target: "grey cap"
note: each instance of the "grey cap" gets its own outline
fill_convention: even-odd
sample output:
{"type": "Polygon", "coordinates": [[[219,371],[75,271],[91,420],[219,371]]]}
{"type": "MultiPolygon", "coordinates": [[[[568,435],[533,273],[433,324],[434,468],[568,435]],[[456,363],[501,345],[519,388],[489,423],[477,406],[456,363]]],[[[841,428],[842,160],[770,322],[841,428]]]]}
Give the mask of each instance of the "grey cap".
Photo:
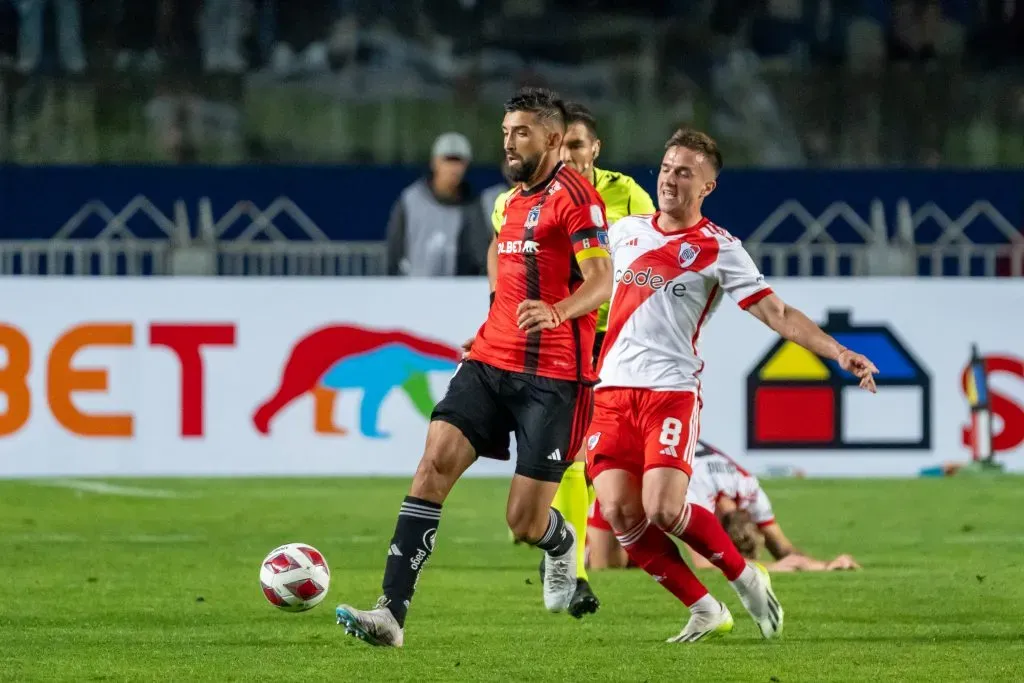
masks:
{"type": "Polygon", "coordinates": [[[464,160],[468,162],[472,160],[472,152],[471,145],[467,137],[460,133],[454,132],[448,132],[441,135],[435,140],[432,150],[432,157],[456,157],[464,160]]]}

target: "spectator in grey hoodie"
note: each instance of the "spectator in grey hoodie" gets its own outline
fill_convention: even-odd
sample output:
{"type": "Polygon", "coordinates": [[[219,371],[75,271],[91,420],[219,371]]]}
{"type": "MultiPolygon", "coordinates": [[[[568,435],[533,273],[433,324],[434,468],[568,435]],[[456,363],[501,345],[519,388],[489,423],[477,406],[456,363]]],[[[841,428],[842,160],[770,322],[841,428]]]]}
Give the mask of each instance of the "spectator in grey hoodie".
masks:
{"type": "Polygon", "coordinates": [[[467,137],[450,131],[438,137],[433,146],[430,173],[404,190],[392,209],[387,231],[388,275],[431,276],[481,275],[486,272],[486,257],[490,234],[480,202],[465,180],[465,174],[472,157],[471,147],[467,137]]]}

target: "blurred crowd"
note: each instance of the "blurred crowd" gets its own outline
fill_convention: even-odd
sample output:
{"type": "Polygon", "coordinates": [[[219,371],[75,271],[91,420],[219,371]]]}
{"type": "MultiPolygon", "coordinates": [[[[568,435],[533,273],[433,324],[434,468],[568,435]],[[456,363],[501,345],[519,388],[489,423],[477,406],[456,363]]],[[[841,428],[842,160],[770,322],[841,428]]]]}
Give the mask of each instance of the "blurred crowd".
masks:
{"type": "Polygon", "coordinates": [[[436,132],[458,119],[463,131],[491,162],[497,152],[489,113],[516,87],[526,84],[553,86],[567,98],[587,102],[612,129],[608,154],[620,162],[642,160],[661,147],[664,131],[682,122],[710,129],[736,163],[769,166],[911,164],[1017,165],[1024,159],[1024,0],[649,0],[640,4],[609,0],[0,0],[0,160],[237,162],[246,160],[423,162],[436,132]]]}
{"type": "Polygon", "coordinates": [[[515,59],[501,54],[531,52],[547,61],[576,61],[586,50],[576,49],[571,34],[582,29],[588,18],[618,15],[631,21],[678,28],[664,45],[667,59],[684,51],[698,63],[707,58],[706,39],[694,34],[739,40],[762,59],[784,59],[792,62],[923,61],[952,55],[992,66],[1024,59],[1024,13],[1021,0],[651,0],[633,5],[609,0],[0,0],[0,57],[24,74],[51,66],[73,74],[94,68],[158,70],[170,66],[231,73],[267,69],[278,75],[336,70],[357,62],[416,64],[426,77],[452,73],[468,57],[477,59],[489,51],[492,62],[515,59]],[[566,54],[561,40],[543,40],[548,35],[563,35],[573,54],[566,54]]]}
{"type": "Polygon", "coordinates": [[[359,43],[384,40],[383,50],[424,49],[441,53],[463,34],[478,33],[486,0],[127,0],[0,0],[0,53],[26,74],[46,65],[47,57],[54,57],[53,65],[66,72],[80,73],[89,67],[154,70],[170,67],[235,73],[268,67],[281,74],[336,69],[368,46],[359,43]],[[52,36],[52,50],[44,50],[48,36],[52,36]]]}

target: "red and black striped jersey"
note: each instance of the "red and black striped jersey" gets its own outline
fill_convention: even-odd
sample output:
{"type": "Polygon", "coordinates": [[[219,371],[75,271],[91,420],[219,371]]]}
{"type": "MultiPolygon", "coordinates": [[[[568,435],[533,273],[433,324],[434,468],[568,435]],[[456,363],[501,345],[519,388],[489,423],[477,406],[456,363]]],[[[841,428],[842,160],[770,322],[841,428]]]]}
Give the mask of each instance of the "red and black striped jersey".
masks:
{"type": "Polygon", "coordinates": [[[589,258],[609,258],[605,204],[594,188],[573,169],[559,164],[547,178],[529,190],[517,189],[507,199],[502,226],[497,236],[498,263],[495,299],[487,319],[476,336],[469,358],[503,369],[553,378],[591,383],[596,381],[591,354],[595,334],[596,312],[568,321],[554,329],[528,334],[519,329],[517,308],[525,300],[542,300],[552,305],[566,298],[584,281],[579,264],[589,258]]]}

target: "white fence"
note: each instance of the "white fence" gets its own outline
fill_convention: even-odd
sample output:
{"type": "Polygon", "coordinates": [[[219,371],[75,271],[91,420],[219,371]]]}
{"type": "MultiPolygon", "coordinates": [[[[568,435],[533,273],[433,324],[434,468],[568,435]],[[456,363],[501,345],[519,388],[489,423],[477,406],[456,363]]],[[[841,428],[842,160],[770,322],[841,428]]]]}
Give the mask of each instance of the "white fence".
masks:
{"type": "MultiPolygon", "coordinates": [[[[381,242],[333,242],[290,198],[280,196],[263,209],[248,201],[239,201],[220,216],[214,216],[209,198],[198,201],[195,232],[192,227],[188,209],[183,201],[176,202],[169,217],[141,194],[116,212],[98,200],[87,203],[66,222],[52,241],[0,242],[0,275],[169,275],[178,273],[243,276],[361,276],[386,274],[386,249],[381,242]],[[137,240],[127,223],[135,217],[146,217],[167,239],[137,240]],[[84,223],[97,217],[106,222],[96,239],[78,239],[74,237],[84,223]],[[283,215],[304,234],[301,240],[288,239],[274,222],[283,215]],[[181,267],[181,251],[204,257],[205,268],[181,267]],[[241,221],[249,221],[236,238],[224,238],[241,221]]],[[[877,198],[864,216],[844,201],[834,202],[815,216],[796,200],[785,200],[744,240],[749,251],[765,272],[774,276],[861,276],[1024,275],[1024,236],[989,201],[977,200],[958,216],[949,216],[932,201],[914,209],[905,198],[894,206],[895,226],[888,225],[886,206],[877,198]],[[994,226],[1005,242],[995,244],[974,242],[969,236],[969,229],[980,220],[994,226]],[[799,237],[786,243],[772,242],[772,235],[780,226],[795,219],[804,229],[799,237]],[[853,230],[862,242],[838,242],[829,231],[839,224],[853,230]],[[927,243],[920,239],[924,225],[939,226],[941,236],[927,243]]]]}
{"type": "Polygon", "coordinates": [[[52,240],[0,241],[0,275],[115,276],[194,274],[241,276],[372,276],[386,274],[386,253],[384,244],[376,242],[334,242],[288,197],[279,197],[263,210],[249,201],[239,201],[217,219],[208,198],[200,199],[197,214],[197,235],[193,234],[188,209],[183,201],[176,201],[171,216],[165,214],[147,198],[139,195],[116,212],[100,201],[88,202],[69,218],[52,240]],[[167,238],[163,239],[138,239],[127,224],[137,216],[145,217],[167,238]],[[284,214],[303,232],[304,240],[289,240],[273,221],[284,214]],[[86,222],[97,217],[106,225],[93,240],[74,237],[86,222]],[[223,237],[240,220],[250,221],[238,237],[228,240],[223,237]]]}
{"type": "MultiPolygon", "coordinates": [[[[176,248],[168,240],[70,240],[0,241],[0,275],[111,276],[173,275],[181,272],[175,265],[176,248]]],[[[386,271],[386,254],[384,244],[373,242],[290,242],[245,243],[221,242],[209,248],[210,259],[203,259],[214,264],[209,274],[236,276],[365,276],[383,275],[386,271]]],[[[189,268],[188,273],[197,274],[195,269],[189,268]]]]}
{"type": "Polygon", "coordinates": [[[895,229],[888,227],[884,203],[877,199],[872,202],[867,216],[862,216],[846,202],[833,202],[818,216],[812,215],[799,201],[787,200],[771,213],[745,241],[745,245],[762,269],[774,275],[799,276],[857,276],[880,275],[921,276],[970,275],[993,277],[999,274],[1017,276],[1024,275],[1024,236],[988,201],[976,201],[959,216],[951,217],[931,201],[913,210],[907,199],[897,201],[895,229]],[[1000,244],[977,244],[966,232],[977,221],[989,221],[1006,241],[1000,244]],[[803,225],[803,234],[790,243],[772,243],[770,239],[775,230],[791,218],[803,225]],[[864,243],[839,243],[829,234],[829,227],[840,221],[853,229],[864,243]],[[922,241],[918,233],[930,220],[941,229],[940,237],[929,243],[922,241]]]}

